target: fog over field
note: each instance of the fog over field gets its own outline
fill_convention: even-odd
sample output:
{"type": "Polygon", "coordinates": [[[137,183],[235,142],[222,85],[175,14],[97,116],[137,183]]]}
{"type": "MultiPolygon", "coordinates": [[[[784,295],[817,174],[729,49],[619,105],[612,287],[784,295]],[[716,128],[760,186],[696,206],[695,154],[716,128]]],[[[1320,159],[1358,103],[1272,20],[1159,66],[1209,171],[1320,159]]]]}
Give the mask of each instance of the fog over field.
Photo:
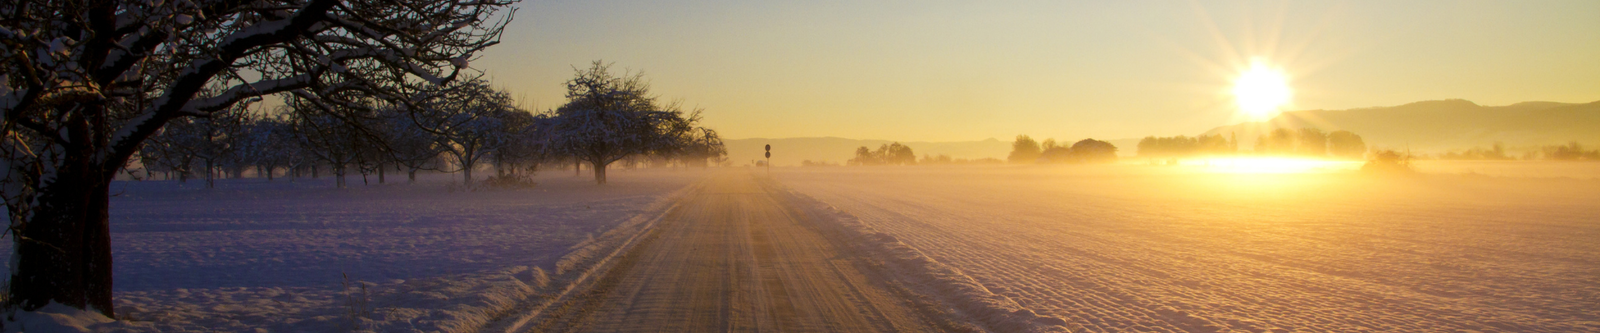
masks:
{"type": "Polygon", "coordinates": [[[1188,167],[1108,166],[798,168],[772,172],[781,182],[847,213],[975,279],[989,289],[1043,315],[1054,315],[1096,331],[1149,332],[1266,331],[1484,331],[1567,332],[1600,330],[1600,283],[1600,210],[1600,170],[1590,163],[1511,163],[1515,173],[1542,173],[1548,178],[1518,178],[1483,175],[1498,168],[1437,162],[1421,168],[1471,170],[1477,174],[1390,178],[1343,172],[1291,174],[1229,174],[1188,167]]]}
{"type": "Polygon", "coordinates": [[[7,1],[0,6],[0,200],[7,222],[0,234],[0,333],[269,332],[1020,332],[1600,332],[1600,61],[1600,1],[1277,0],[971,1],[79,0],[7,1]]]}

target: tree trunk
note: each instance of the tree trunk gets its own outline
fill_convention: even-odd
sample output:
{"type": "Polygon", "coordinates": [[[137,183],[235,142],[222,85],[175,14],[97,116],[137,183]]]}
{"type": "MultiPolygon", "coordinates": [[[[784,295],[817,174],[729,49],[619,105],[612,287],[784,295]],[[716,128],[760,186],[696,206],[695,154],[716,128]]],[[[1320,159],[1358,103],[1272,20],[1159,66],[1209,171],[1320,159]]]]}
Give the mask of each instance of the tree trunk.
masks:
{"type": "Polygon", "coordinates": [[[379,182],[380,184],[384,184],[386,180],[385,179],[386,170],[384,165],[380,163],[378,167],[378,174],[379,182]]]}
{"type": "Polygon", "coordinates": [[[413,168],[408,171],[408,183],[415,183],[416,179],[416,173],[417,169],[413,168]]]}
{"type": "Polygon", "coordinates": [[[81,160],[90,154],[82,154],[63,162],[54,181],[40,189],[35,206],[17,230],[14,246],[14,265],[10,279],[10,304],[25,310],[35,310],[53,301],[73,307],[92,309],[114,319],[112,303],[112,265],[108,221],[109,180],[94,163],[81,160]]]}
{"type": "Polygon", "coordinates": [[[581,168],[582,160],[575,159],[574,167],[575,171],[575,177],[581,176],[581,168]]]}
{"type": "Polygon", "coordinates": [[[472,172],[472,168],[463,166],[462,170],[464,178],[463,185],[470,185],[473,180],[472,172]]]}
{"type": "Polygon", "coordinates": [[[593,170],[595,177],[596,183],[602,185],[606,184],[606,165],[598,161],[594,161],[596,162],[592,162],[593,166],[593,170]]]}
{"type": "Polygon", "coordinates": [[[335,175],[336,179],[336,187],[341,189],[347,187],[345,179],[345,170],[343,166],[335,165],[333,171],[335,175]]]}
{"type": "Polygon", "coordinates": [[[205,179],[207,188],[214,188],[214,163],[210,160],[206,160],[205,165],[206,177],[205,179]]]}

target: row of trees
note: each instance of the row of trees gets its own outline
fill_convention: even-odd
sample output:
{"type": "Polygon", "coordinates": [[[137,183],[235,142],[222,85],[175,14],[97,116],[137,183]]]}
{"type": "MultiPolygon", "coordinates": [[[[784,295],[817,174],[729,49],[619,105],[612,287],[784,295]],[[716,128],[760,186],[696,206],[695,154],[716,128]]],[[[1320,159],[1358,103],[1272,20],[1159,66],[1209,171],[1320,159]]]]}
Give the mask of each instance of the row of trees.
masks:
{"type": "MultiPolygon", "coordinates": [[[[1529,147],[1518,149],[1523,151],[1520,158],[1526,160],[1535,160],[1539,159],[1565,161],[1600,161],[1600,149],[1587,149],[1579,143],[1574,141],[1564,145],[1550,145],[1535,147],[1529,147]]],[[[1514,160],[1519,158],[1509,152],[1502,143],[1496,143],[1490,147],[1480,147],[1464,150],[1447,152],[1437,155],[1438,159],[1455,160],[1514,160]]]]}
{"type": "Polygon", "coordinates": [[[1237,153],[1238,147],[1236,138],[1232,136],[1225,137],[1219,135],[1203,135],[1195,137],[1180,136],[1170,137],[1156,137],[1152,136],[1141,139],[1137,146],[1137,155],[1141,157],[1158,158],[1183,157],[1202,155],[1229,155],[1237,153]]]}
{"type": "Polygon", "coordinates": [[[1332,157],[1358,159],[1363,157],[1367,151],[1367,146],[1362,137],[1351,132],[1342,130],[1326,133],[1314,128],[1303,128],[1296,130],[1281,128],[1259,137],[1255,149],[1257,153],[1271,155],[1294,155],[1318,157],[1334,156],[1332,157]]]}
{"type": "Polygon", "coordinates": [[[1441,159],[1452,160],[1511,160],[1517,158],[1509,154],[1503,144],[1498,142],[1489,147],[1478,147],[1467,149],[1468,150],[1446,152],[1437,156],[1441,159]]]}
{"type": "Polygon", "coordinates": [[[418,0],[355,1],[341,0],[153,0],[0,1],[0,132],[0,199],[5,202],[11,236],[16,240],[5,308],[32,311],[53,302],[80,309],[92,309],[113,318],[111,251],[108,218],[110,182],[170,123],[219,115],[270,95],[291,94],[327,118],[353,119],[346,111],[363,110],[347,106],[365,105],[410,105],[417,94],[459,79],[475,55],[496,43],[511,15],[513,0],[446,1],[418,0]]]}
{"type": "Polygon", "coordinates": [[[924,154],[918,163],[924,165],[961,165],[984,164],[1002,164],[1005,162],[996,158],[978,158],[974,159],[958,158],[952,158],[951,156],[943,154],[937,155],[932,155],[924,154]]]}
{"type": "Polygon", "coordinates": [[[108,214],[110,183],[132,164],[180,176],[241,174],[245,168],[260,168],[263,174],[325,165],[331,172],[441,168],[448,164],[466,173],[485,162],[520,171],[554,155],[589,162],[596,169],[596,182],[605,183],[605,165],[638,154],[720,157],[715,131],[697,127],[699,114],[657,102],[637,76],[613,77],[598,63],[569,82],[568,104],[538,115],[511,107],[504,95],[473,79],[469,65],[474,56],[497,43],[514,10],[515,0],[444,1],[418,0],[355,1],[341,0],[96,0],[56,1],[10,1],[0,4],[0,139],[0,193],[9,221],[7,232],[16,240],[4,309],[33,311],[53,302],[114,317],[112,298],[112,266],[108,214]],[[286,96],[284,109],[264,115],[244,111],[268,96],[286,96]]]}
{"type": "Polygon", "coordinates": [[[1077,141],[1070,146],[1060,145],[1053,139],[1047,139],[1041,143],[1026,135],[1019,135],[1013,143],[1013,148],[1006,160],[1012,163],[1111,163],[1117,160],[1117,147],[1108,142],[1090,138],[1077,141]]]}
{"type": "MultiPolygon", "coordinates": [[[[1322,157],[1330,156],[1342,158],[1363,158],[1368,147],[1360,136],[1348,131],[1335,131],[1327,134],[1315,128],[1288,129],[1280,128],[1259,137],[1255,149],[1256,153],[1268,155],[1292,155],[1322,157]]],[[[1224,137],[1219,134],[1193,137],[1182,136],[1168,137],[1144,137],[1138,144],[1138,156],[1152,158],[1173,158],[1209,155],[1230,155],[1238,153],[1238,142],[1235,136],[1224,137]]]]}
{"type": "Polygon", "coordinates": [[[184,180],[196,175],[204,176],[209,188],[218,176],[242,177],[247,170],[270,179],[280,170],[292,178],[309,171],[314,178],[323,167],[335,177],[337,187],[345,187],[347,174],[359,173],[365,182],[374,173],[384,183],[388,171],[405,172],[411,182],[419,171],[460,172],[466,185],[475,181],[473,171],[487,164],[496,172],[492,179],[502,182],[519,182],[534,174],[541,163],[589,162],[593,167],[597,183],[605,183],[605,167],[620,159],[636,156],[672,160],[702,166],[727,155],[716,131],[698,126],[699,112],[686,113],[675,105],[658,105],[639,76],[617,77],[610,74],[604,64],[598,63],[580,72],[569,83],[569,102],[556,110],[535,114],[515,106],[509,93],[494,89],[482,79],[456,82],[406,105],[374,103],[335,113],[323,112],[322,107],[347,107],[321,104],[292,95],[284,106],[270,112],[249,112],[242,106],[206,117],[175,120],[146,143],[138,155],[145,175],[184,180]]]}
{"type": "Polygon", "coordinates": [[[917,157],[910,147],[894,142],[894,143],[881,145],[878,149],[873,150],[863,146],[856,149],[855,157],[847,161],[847,165],[913,165],[917,163],[917,157]]]}
{"type": "MultiPolygon", "coordinates": [[[[905,154],[899,154],[892,165],[964,165],[987,164],[1003,164],[1004,161],[994,158],[980,158],[976,159],[956,158],[944,154],[936,155],[925,154],[919,159],[908,161],[904,156],[910,153],[910,147],[900,146],[905,148],[905,154]]],[[[888,155],[891,147],[899,143],[892,145],[881,146],[878,151],[869,150],[865,147],[858,148],[856,158],[850,159],[847,165],[883,165],[892,163],[859,163],[863,161],[884,161],[883,157],[888,155]]],[[[839,166],[839,164],[823,161],[803,160],[800,165],[804,167],[820,167],[839,166]]]]}
{"type": "Polygon", "coordinates": [[[1590,149],[1586,150],[1582,145],[1575,141],[1565,145],[1543,146],[1539,151],[1539,156],[1545,159],[1554,160],[1577,161],[1577,160],[1596,161],[1600,161],[1600,149],[1590,149]]]}

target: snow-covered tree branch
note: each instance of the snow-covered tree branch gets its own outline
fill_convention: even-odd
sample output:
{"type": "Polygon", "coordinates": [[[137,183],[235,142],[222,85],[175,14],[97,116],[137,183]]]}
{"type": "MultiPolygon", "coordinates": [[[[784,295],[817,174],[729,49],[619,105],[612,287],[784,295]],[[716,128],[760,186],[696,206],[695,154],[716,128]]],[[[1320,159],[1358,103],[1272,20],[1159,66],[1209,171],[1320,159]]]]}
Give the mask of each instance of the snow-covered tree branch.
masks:
{"type": "MultiPolygon", "coordinates": [[[[52,302],[93,309],[111,317],[111,259],[106,212],[109,182],[151,138],[174,120],[208,116],[272,94],[295,91],[321,105],[348,105],[357,100],[404,101],[415,92],[449,82],[467,70],[474,54],[496,44],[505,24],[512,18],[511,0],[453,1],[411,0],[350,1],[346,0],[43,0],[0,3],[0,130],[6,135],[0,139],[0,196],[5,202],[10,221],[7,231],[17,239],[8,300],[14,309],[31,310],[52,302]]],[[[334,118],[350,118],[336,114],[353,108],[326,108],[334,118]]]]}

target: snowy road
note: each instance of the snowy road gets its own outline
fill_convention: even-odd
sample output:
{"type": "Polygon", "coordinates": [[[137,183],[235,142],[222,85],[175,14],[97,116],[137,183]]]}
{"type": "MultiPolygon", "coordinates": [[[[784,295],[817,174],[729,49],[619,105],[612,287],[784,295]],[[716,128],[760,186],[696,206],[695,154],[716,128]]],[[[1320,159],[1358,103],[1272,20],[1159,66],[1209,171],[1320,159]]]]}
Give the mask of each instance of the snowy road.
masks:
{"type": "Polygon", "coordinates": [[[899,295],[852,254],[787,203],[751,173],[736,170],[715,176],[697,193],[689,195],[607,273],[596,281],[590,290],[532,321],[528,332],[577,331],[620,332],[726,332],[767,331],[800,332],[855,332],[934,331],[923,311],[899,295]]]}
{"type": "Polygon", "coordinates": [[[1563,332],[1600,331],[1600,196],[1600,182],[1591,178],[1527,179],[1474,176],[1431,176],[1414,179],[1369,179],[1352,174],[1273,175],[1215,175],[1139,166],[962,168],[916,167],[775,169],[779,182],[858,217],[861,222],[891,235],[940,262],[954,266],[989,289],[1039,313],[1057,316],[1099,332],[1408,332],[1475,331],[1563,332]]]}

